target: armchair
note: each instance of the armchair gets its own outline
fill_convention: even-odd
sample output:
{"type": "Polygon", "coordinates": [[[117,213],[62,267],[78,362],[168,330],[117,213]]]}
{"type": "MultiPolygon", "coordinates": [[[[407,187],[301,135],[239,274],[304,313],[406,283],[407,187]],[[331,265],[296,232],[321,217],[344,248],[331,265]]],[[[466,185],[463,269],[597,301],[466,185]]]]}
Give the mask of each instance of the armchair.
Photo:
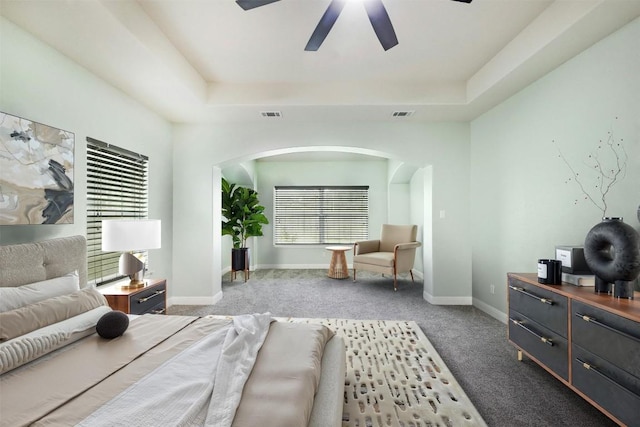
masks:
{"type": "Polygon", "coordinates": [[[412,270],[414,263],[416,248],[420,247],[421,243],[416,241],[417,231],[417,225],[397,225],[383,224],[380,239],[355,242],[354,246],[353,269],[353,280],[356,281],[356,270],[366,270],[384,274],[393,274],[394,280],[394,291],[397,291],[397,274],[407,272],[411,274],[412,281],[414,281],[412,270]]]}

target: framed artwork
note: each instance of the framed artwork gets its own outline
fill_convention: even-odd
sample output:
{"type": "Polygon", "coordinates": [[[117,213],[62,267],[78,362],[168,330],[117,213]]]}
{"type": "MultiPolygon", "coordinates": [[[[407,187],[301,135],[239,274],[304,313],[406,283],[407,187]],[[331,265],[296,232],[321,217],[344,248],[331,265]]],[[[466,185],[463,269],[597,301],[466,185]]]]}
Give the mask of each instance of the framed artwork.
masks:
{"type": "Polygon", "coordinates": [[[74,204],[74,159],[75,137],[74,133],[0,112],[0,225],[45,224],[70,224],[74,222],[73,208],[74,204]]]}

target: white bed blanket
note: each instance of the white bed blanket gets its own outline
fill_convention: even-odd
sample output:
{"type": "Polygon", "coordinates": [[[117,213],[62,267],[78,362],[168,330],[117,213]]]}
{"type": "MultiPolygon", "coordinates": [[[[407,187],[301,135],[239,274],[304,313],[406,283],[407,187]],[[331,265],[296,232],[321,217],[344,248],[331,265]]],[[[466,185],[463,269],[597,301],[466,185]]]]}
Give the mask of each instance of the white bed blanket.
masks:
{"type": "Polygon", "coordinates": [[[77,425],[85,427],[112,426],[205,426],[222,427],[231,426],[244,386],[267,334],[272,320],[270,313],[253,315],[235,316],[232,323],[197,342],[121,393],[77,425]]]}

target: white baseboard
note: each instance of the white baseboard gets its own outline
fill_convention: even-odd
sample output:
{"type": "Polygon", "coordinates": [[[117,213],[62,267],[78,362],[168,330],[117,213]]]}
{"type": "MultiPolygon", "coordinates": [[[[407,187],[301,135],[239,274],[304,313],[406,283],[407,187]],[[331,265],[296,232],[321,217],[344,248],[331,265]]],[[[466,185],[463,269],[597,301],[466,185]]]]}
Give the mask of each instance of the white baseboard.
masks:
{"type": "MultiPolygon", "coordinates": [[[[263,264],[256,266],[256,269],[319,269],[328,270],[328,263],[324,263],[322,264],[263,264]]],[[[348,270],[352,268],[351,266],[348,266],[348,270]]]]}
{"type": "Polygon", "coordinates": [[[424,299],[431,304],[436,305],[472,305],[472,297],[468,296],[458,297],[435,297],[432,295],[427,293],[423,293],[424,299]]]}
{"type": "Polygon", "coordinates": [[[167,302],[167,306],[176,305],[212,305],[222,300],[223,295],[221,291],[215,295],[211,297],[183,297],[177,296],[168,298],[167,302]]]}
{"type": "Polygon", "coordinates": [[[502,312],[495,308],[476,298],[473,298],[473,306],[486,313],[497,320],[507,325],[508,318],[507,314],[502,312]]]}

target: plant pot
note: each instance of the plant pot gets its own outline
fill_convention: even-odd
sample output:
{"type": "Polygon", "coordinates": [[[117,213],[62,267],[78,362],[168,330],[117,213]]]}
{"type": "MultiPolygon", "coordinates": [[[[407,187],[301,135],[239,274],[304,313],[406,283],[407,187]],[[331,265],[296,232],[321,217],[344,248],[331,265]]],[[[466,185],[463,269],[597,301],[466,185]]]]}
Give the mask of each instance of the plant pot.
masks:
{"type": "Polygon", "coordinates": [[[231,261],[231,267],[232,271],[243,271],[249,269],[249,248],[232,248],[231,261]]]}
{"type": "Polygon", "coordinates": [[[232,248],[231,271],[231,281],[233,281],[235,277],[237,271],[244,271],[244,279],[246,283],[249,277],[249,248],[232,248]]]}

